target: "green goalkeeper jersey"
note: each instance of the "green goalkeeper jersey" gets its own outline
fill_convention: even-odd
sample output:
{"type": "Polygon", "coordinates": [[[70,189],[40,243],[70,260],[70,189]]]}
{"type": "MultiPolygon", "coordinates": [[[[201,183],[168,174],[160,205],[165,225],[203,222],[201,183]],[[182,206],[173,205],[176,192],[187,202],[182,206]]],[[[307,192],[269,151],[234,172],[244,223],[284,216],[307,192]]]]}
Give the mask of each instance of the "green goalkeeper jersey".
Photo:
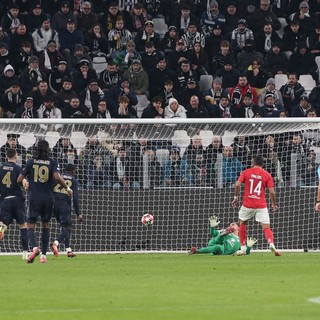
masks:
{"type": "Polygon", "coordinates": [[[240,244],[240,238],[232,233],[225,235],[220,235],[219,231],[213,228],[210,228],[210,234],[214,237],[209,241],[208,245],[212,246],[216,244],[222,246],[222,255],[231,255],[235,253],[236,253],[236,251],[240,250],[241,245],[240,244]]]}

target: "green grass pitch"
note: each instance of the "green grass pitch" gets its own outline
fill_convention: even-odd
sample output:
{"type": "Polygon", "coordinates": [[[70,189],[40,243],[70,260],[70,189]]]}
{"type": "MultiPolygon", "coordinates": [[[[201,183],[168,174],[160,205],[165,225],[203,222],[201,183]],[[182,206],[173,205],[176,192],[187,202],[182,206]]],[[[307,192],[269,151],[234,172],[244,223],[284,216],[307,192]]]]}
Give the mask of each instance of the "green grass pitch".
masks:
{"type": "Polygon", "coordinates": [[[318,253],[284,253],[282,257],[275,257],[270,253],[253,253],[244,257],[176,254],[123,254],[101,255],[78,255],[74,260],[62,255],[57,258],[49,255],[47,264],[40,264],[38,257],[33,264],[27,264],[18,256],[0,256],[1,289],[0,294],[0,320],[10,319],[53,320],[91,319],[170,320],[186,319],[195,320],[218,319],[271,320],[320,319],[320,282],[319,267],[320,257],[318,253]],[[311,297],[318,303],[310,302],[311,297]]]}

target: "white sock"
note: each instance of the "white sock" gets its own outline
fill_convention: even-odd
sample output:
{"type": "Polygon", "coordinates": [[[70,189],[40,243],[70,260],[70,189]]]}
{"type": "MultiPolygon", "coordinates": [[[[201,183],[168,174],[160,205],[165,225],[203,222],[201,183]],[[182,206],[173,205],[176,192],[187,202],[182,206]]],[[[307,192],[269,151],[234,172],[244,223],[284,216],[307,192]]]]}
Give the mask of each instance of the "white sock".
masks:
{"type": "Polygon", "coordinates": [[[72,252],[72,250],[69,246],[69,248],[66,248],[67,253],[68,252],[72,252]]]}
{"type": "Polygon", "coordinates": [[[41,253],[41,258],[46,258],[46,255],[42,254],[41,253]]]}
{"type": "Polygon", "coordinates": [[[246,246],[241,246],[241,251],[246,251],[246,246]]]}
{"type": "Polygon", "coordinates": [[[55,239],[54,244],[57,246],[59,246],[59,242],[56,240],[55,239]]]}

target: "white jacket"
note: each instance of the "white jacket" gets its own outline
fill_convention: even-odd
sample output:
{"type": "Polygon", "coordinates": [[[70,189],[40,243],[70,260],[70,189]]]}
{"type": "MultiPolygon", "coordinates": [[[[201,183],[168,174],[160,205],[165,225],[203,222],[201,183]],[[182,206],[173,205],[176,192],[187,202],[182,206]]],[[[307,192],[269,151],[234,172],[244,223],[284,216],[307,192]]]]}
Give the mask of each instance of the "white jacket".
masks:
{"type": "Polygon", "coordinates": [[[182,118],[187,118],[187,114],[186,116],[187,111],[182,105],[178,105],[178,107],[176,111],[174,112],[171,108],[170,106],[173,101],[177,102],[177,100],[173,98],[171,98],[170,97],[168,106],[165,107],[164,112],[164,118],[173,118],[177,117],[182,118]]]}
{"type": "MultiPolygon", "coordinates": [[[[37,111],[39,120],[40,119],[42,118],[57,119],[61,119],[62,117],[62,113],[60,109],[56,107],[54,107],[50,110],[46,110],[46,108],[44,104],[42,104],[37,111]]],[[[54,127],[56,131],[62,128],[62,124],[52,124],[54,125],[50,125],[54,127]]],[[[40,124],[41,129],[48,130],[49,125],[43,124],[40,124]]]]}

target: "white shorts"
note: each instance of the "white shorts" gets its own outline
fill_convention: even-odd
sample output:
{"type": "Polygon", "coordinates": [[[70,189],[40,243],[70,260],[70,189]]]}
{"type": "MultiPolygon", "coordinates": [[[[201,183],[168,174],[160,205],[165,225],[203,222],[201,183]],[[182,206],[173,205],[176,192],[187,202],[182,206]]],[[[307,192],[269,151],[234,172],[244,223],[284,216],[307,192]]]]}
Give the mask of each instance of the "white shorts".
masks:
{"type": "Polygon", "coordinates": [[[270,224],[270,219],[269,215],[268,208],[247,208],[242,205],[239,212],[239,219],[243,221],[247,221],[252,218],[255,217],[255,220],[263,224],[270,224]]]}

